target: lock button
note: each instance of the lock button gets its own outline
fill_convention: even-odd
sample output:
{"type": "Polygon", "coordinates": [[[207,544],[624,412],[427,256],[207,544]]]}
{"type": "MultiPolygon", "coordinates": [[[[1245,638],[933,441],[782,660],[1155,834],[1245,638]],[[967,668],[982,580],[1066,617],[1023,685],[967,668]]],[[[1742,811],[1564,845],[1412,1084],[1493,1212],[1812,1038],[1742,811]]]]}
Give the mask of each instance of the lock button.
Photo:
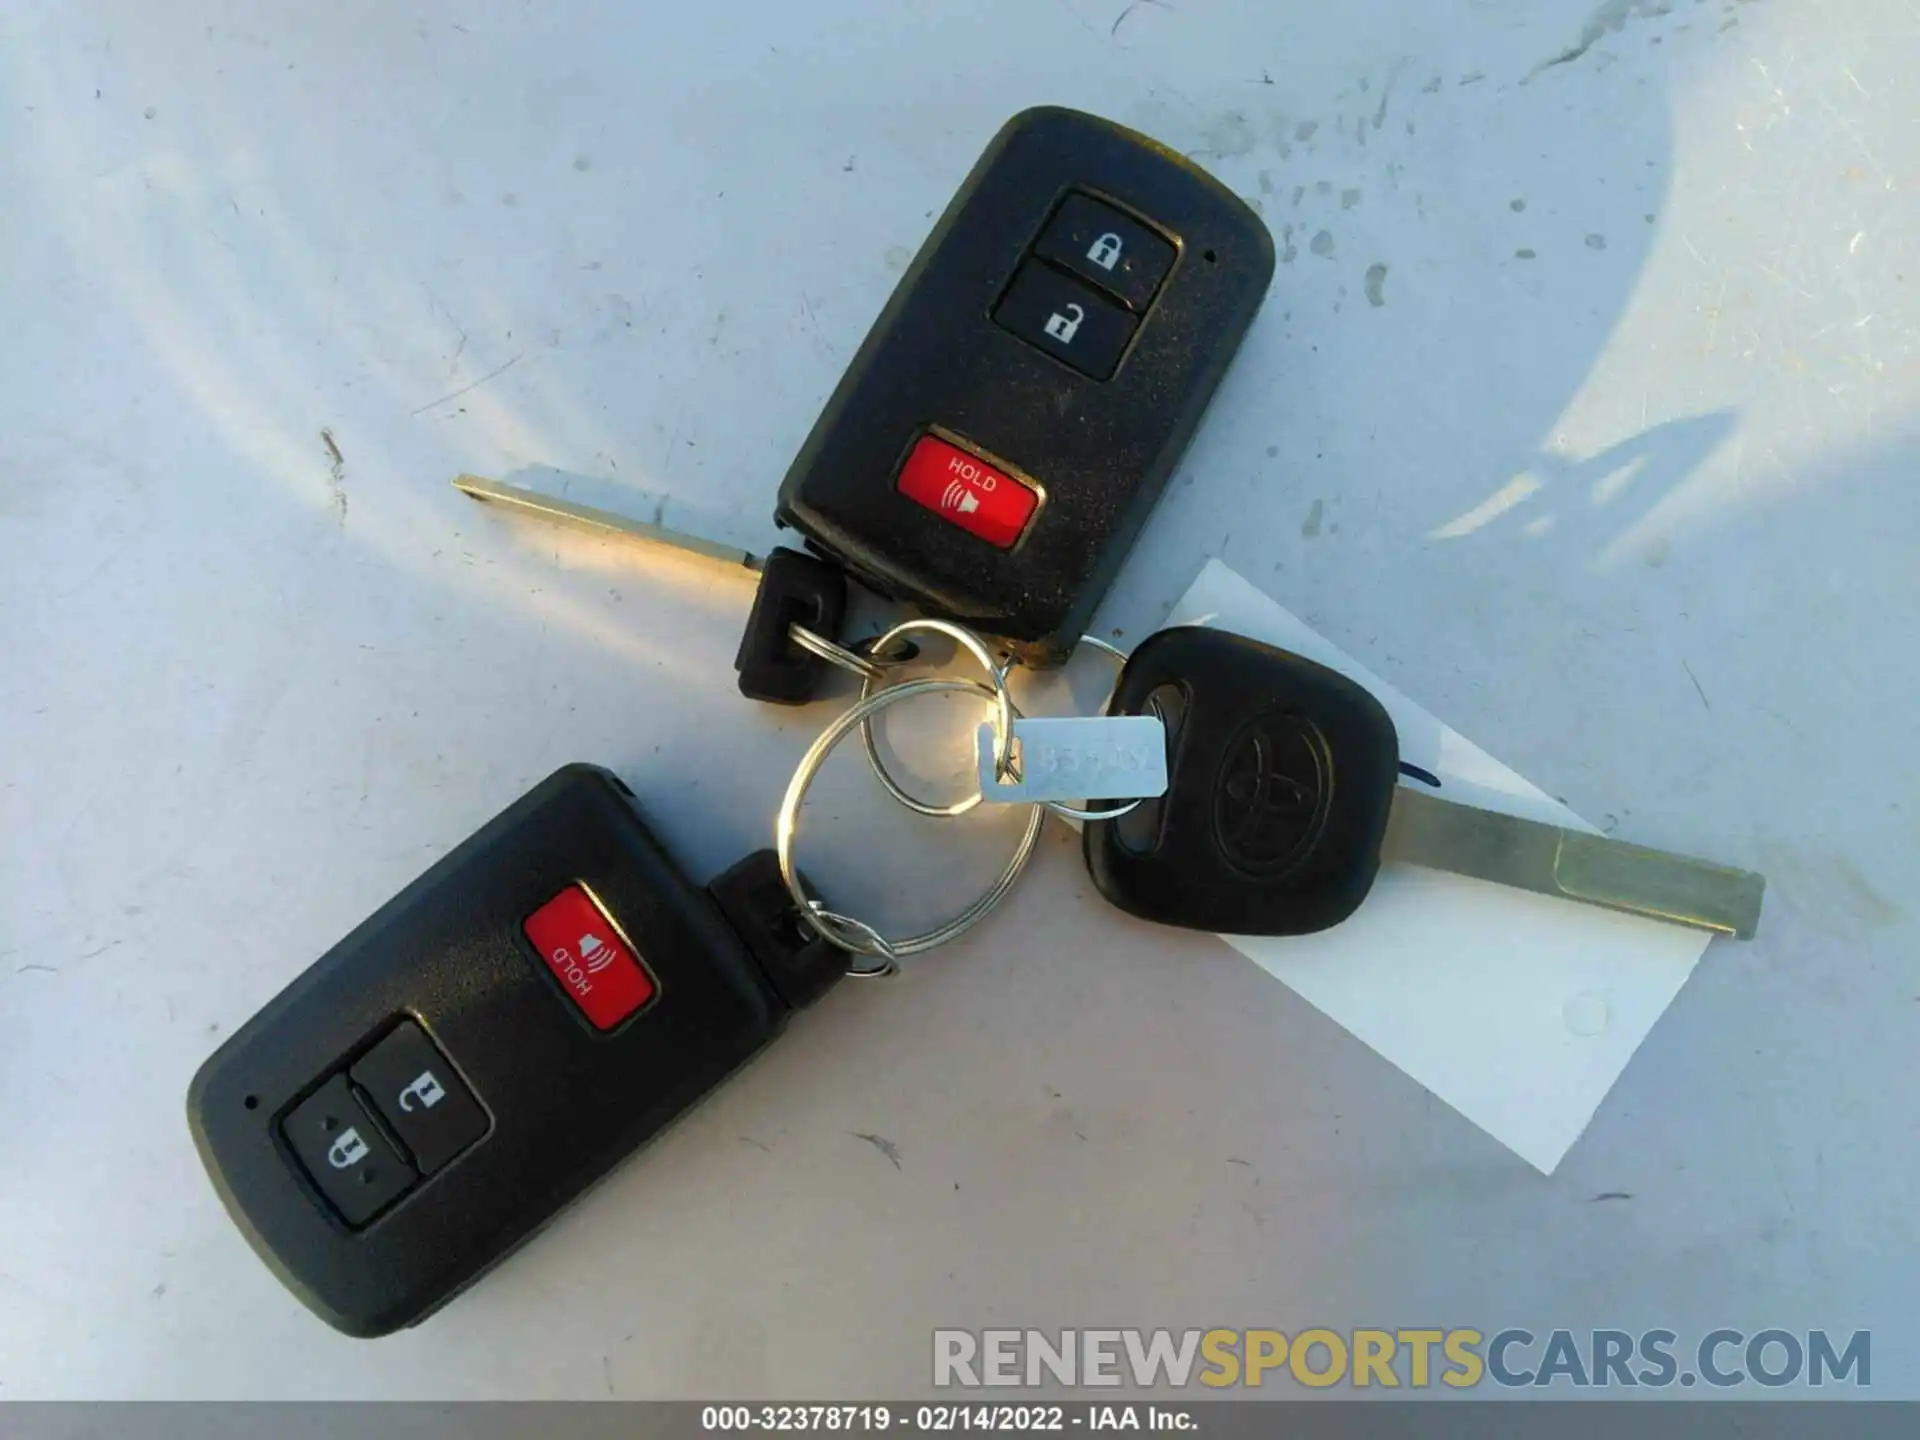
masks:
{"type": "Polygon", "coordinates": [[[1171,269],[1176,255],[1175,247],[1161,235],[1109,205],[1075,191],[1065,199],[1041,235],[1034,253],[1071,271],[1119,299],[1136,313],[1144,313],[1171,269]]]}
{"type": "Polygon", "coordinates": [[[352,1067],[351,1078],[411,1153],[422,1174],[434,1174],[488,1131],[488,1117],[451,1065],[414,1022],[406,1020],[352,1067]]]}
{"type": "Polygon", "coordinates": [[[394,1150],[352,1093],[346,1076],[337,1074],[285,1118],[281,1128],[286,1142],[312,1181],[350,1227],[361,1227],[417,1183],[417,1174],[394,1150]]]}
{"type": "Polygon", "coordinates": [[[1080,281],[1036,259],[1024,262],[994,313],[995,322],[1096,381],[1112,376],[1139,322],[1134,315],[1080,281]]]}

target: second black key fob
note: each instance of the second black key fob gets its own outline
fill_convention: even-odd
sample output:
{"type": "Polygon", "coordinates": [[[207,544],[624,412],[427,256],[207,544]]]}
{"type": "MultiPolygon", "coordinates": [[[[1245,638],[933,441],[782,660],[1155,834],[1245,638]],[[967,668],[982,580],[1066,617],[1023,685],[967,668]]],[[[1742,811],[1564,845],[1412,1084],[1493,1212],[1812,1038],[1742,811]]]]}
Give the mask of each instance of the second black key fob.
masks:
{"type": "Polygon", "coordinates": [[[1196,165],[1145,137],[1083,112],[1047,107],[1018,114],[993,139],[905,273],[781,483],[776,517],[875,589],[1015,643],[1029,663],[1056,663],[1072,650],[1186,447],[1266,293],[1276,266],[1272,238],[1250,207],[1196,165]]]}
{"type": "Polygon", "coordinates": [[[705,891],[691,885],[649,829],[630,791],[606,770],[578,764],[558,771],[455,849],[308,969],[223,1044],[194,1077],[187,1102],[192,1134],[222,1200],[257,1252],[307,1305],[346,1334],[373,1337],[417,1322],[458,1293],[777,1035],[793,1009],[813,1001],[844,972],[845,955],[780,917],[787,898],[771,851],[748,857],[705,891]]]}

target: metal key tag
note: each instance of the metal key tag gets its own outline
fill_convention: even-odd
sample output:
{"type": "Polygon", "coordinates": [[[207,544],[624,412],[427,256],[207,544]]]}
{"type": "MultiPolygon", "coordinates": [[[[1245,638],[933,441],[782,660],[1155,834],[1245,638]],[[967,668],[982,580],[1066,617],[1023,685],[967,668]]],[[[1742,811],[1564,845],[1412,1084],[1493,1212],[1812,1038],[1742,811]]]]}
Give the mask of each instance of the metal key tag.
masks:
{"type": "Polygon", "coordinates": [[[1168,782],[1165,724],[1157,716],[1021,717],[1013,721],[1010,773],[1001,776],[995,762],[995,732],[992,723],[981,724],[975,736],[981,794],[991,802],[1032,804],[1081,800],[1133,800],[1157,798],[1165,793],[1168,782]]]}

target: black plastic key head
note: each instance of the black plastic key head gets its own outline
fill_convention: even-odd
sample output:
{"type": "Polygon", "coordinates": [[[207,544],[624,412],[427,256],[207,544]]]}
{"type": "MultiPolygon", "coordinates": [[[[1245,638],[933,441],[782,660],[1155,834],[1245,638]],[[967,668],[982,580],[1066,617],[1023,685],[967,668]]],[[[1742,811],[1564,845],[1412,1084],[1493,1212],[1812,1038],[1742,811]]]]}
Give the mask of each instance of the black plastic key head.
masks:
{"type": "Polygon", "coordinates": [[[1181,626],[1148,637],[1125,665],[1108,711],[1113,714],[1162,714],[1168,723],[1169,783],[1165,795],[1123,820],[1088,823],[1084,833],[1085,858],[1098,889],[1116,906],[1147,921],[1234,934],[1297,935],[1332,928],[1356,910],[1373,884],[1398,774],[1397,736],[1391,718],[1371,693],[1335,671],[1260,642],[1209,628],[1181,626]]]}
{"type": "Polygon", "coordinates": [[[802,649],[791,637],[791,625],[800,624],[827,640],[837,640],[847,603],[847,582],[842,570],[814,556],[783,547],[774,549],[766,560],[735,662],[740,692],[752,700],[797,706],[812,701],[828,671],[827,662],[802,649]]]}
{"type": "Polygon", "coordinates": [[[770,848],[751,853],[710,882],[706,889],[779,996],[794,1010],[810,1005],[846,975],[847,956],[805,924],[784,882],[777,852],[770,848]]]}

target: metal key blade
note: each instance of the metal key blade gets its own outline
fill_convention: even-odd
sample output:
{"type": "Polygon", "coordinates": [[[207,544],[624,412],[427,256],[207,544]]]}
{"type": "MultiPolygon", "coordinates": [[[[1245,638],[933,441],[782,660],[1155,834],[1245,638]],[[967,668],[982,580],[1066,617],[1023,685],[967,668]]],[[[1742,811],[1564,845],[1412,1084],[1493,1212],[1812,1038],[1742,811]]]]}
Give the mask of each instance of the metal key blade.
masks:
{"type": "Polygon", "coordinates": [[[1744,939],[1756,934],[1765,882],[1759,874],[1456,803],[1404,786],[1395,792],[1381,857],[1744,939]]]}
{"type": "Polygon", "coordinates": [[[762,558],[749,551],[590,506],[584,505],[469,474],[462,474],[453,481],[455,488],[476,499],[497,503],[597,533],[610,533],[659,544],[758,572],[763,566],[762,558]]]}

